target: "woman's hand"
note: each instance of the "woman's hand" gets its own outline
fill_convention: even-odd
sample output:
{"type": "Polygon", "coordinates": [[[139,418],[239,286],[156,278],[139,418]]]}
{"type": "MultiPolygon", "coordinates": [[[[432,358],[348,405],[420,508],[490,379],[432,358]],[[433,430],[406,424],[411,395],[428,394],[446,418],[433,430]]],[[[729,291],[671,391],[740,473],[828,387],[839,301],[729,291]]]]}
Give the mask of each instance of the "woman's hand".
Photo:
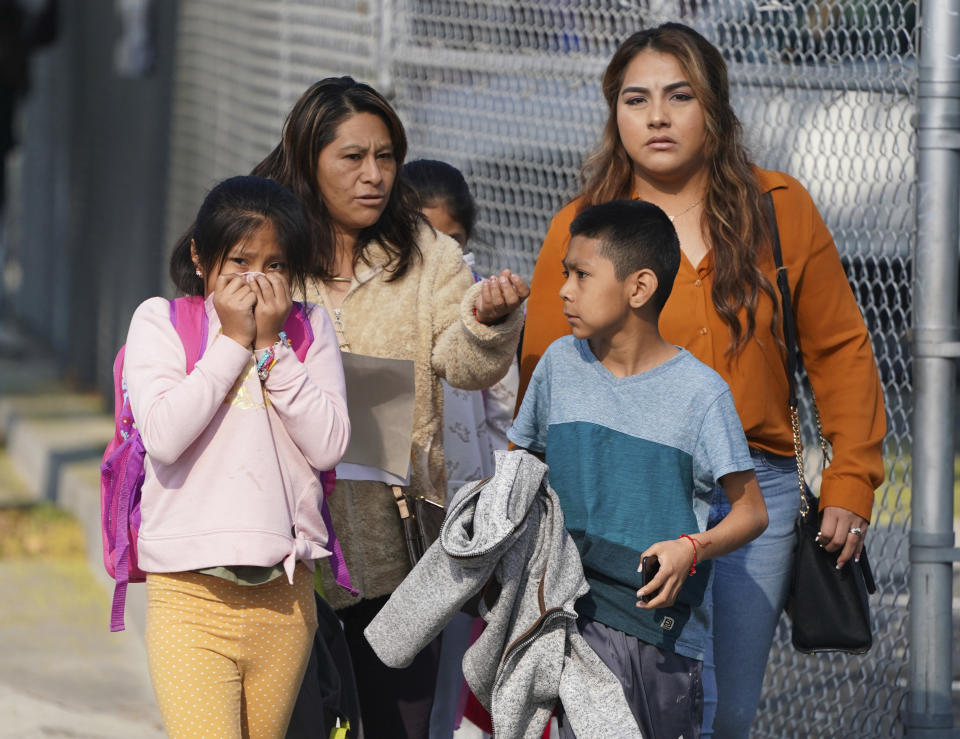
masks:
{"type": "Polygon", "coordinates": [[[826,506],[823,510],[820,531],[817,538],[817,543],[824,547],[827,551],[833,552],[841,550],[837,561],[838,568],[842,568],[852,557],[858,562],[863,548],[869,522],[853,512],[837,506],[826,506]]]}
{"type": "Polygon", "coordinates": [[[256,328],[256,336],[254,342],[254,349],[264,349],[277,341],[292,307],[292,299],[289,281],[280,273],[257,274],[249,284],[257,298],[254,313],[256,328]]]}
{"type": "Polygon", "coordinates": [[[254,308],[257,302],[257,296],[247,283],[236,273],[218,276],[215,286],[213,304],[221,323],[222,333],[245,347],[251,347],[258,331],[254,316],[254,308]]]}
{"type": "Polygon", "coordinates": [[[675,539],[655,543],[642,553],[642,557],[658,556],[660,568],[654,578],[636,593],[638,597],[649,594],[653,596],[648,602],[637,601],[636,607],[653,610],[673,605],[694,561],[694,548],[692,543],[685,539],[675,539]]]}
{"type": "Polygon", "coordinates": [[[499,274],[483,280],[480,295],[475,305],[476,317],[480,323],[491,325],[501,322],[504,318],[517,308],[530,292],[529,286],[519,275],[513,274],[509,269],[505,269],[499,274]]]}

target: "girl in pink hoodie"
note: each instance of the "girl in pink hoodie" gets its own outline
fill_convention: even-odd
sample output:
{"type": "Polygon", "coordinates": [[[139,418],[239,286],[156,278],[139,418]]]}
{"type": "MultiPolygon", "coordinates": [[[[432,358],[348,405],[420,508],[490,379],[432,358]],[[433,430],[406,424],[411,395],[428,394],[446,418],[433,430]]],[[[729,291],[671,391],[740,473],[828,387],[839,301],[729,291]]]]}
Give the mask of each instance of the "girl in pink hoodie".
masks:
{"type": "Polygon", "coordinates": [[[187,375],[185,349],[170,319],[170,302],[154,297],[137,307],[128,334],[124,372],[133,414],[146,451],[138,550],[139,564],[147,575],[146,643],[151,676],[168,734],[172,737],[217,736],[283,737],[308,657],[316,625],[312,572],[315,560],[328,556],[328,534],[321,512],[323,493],[318,475],[339,463],[350,435],[343,372],[336,338],[325,311],[292,302],[292,291],[302,286],[310,259],[310,230],[297,200],[282,185],[257,177],[234,177],[214,187],[201,206],[189,246],[173,252],[170,272],[178,289],[204,304],[196,314],[206,321],[206,342],[193,370],[187,375]]]}

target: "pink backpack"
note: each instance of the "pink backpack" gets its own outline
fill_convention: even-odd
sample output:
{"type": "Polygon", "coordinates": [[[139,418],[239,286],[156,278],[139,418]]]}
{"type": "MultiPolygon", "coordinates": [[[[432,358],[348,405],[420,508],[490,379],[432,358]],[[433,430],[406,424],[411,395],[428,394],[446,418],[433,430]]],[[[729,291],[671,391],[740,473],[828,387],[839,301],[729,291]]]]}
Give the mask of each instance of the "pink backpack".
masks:
{"type": "MultiPolygon", "coordinates": [[[[102,543],[106,572],[116,581],[111,612],[110,631],[123,631],[125,598],[128,582],[144,582],[145,574],[137,564],[137,538],[140,525],[140,498],[144,475],[145,451],[131,411],[123,370],[125,346],[118,351],[113,368],[115,395],[115,435],[106,448],[101,467],[100,494],[102,543]]],[[[187,375],[191,372],[206,348],[208,337],[208,325],[203,298],[193,296],[170,300],[170,319],[185,349],[187,375]]],[[[331,565],[338,584],[354,593],[339,543],[334,533],[326,500],[333,490],[336,474],[333,470],[320,473],[324,496],[322,514],[329,533],[328,548],[332,551],[331,565]]],[[[314,337],[304,304],[295,302],[284,329],[299,360],[303,361],[314,337]]]]}

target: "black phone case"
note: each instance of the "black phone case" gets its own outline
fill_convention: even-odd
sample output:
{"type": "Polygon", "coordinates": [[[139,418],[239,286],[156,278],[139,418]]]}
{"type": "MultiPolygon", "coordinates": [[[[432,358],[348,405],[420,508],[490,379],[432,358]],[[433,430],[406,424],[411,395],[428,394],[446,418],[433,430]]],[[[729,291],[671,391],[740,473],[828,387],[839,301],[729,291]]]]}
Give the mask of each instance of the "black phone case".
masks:
{"type": "MultiPolygon", "coordinates": [[[[659,570],[660,566],[658,558],[654,555],[643,558],[641,564],[641,588],[643,587],[653,579],[659,570]]],[[[640,601],[645,603],[651,600],[655,593],[650,593],[640,597],[640,601]]]]}

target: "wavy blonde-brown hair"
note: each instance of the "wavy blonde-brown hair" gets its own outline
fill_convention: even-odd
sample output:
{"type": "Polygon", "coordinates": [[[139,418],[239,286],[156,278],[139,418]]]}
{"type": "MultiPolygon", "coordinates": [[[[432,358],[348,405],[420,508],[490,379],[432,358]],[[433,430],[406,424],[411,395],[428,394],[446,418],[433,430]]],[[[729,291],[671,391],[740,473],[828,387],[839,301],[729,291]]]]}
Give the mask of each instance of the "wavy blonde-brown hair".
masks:
{"type": "Polygon", "coordinates": [[[667,23],[634,33],[620,45],[606,68],[601,88],[610,111],[598,148],[586,159],[581,172],[581,195],[584,207],[631,196],[634,184],[632,162],[621,141],[617,121],[617,104],[627,66],[638,53],[648,49],[672,55],[677,60],[704,112],[707,140],[705,155],[709,168],[702,221],[714,258],[715,277],[711,295],[714,308],[730,330],[729,356],[739,353],[754,334],[757,304],[762,293],[768,295],[774,305],[771,332],[778,337],[779,305],[774,288],[759,266],[760,258],[769,253],[770,233],[762,208],[760,187],[743,141],[742,127],[730,103],[728,74],[725,62],[719,51],[699,33],[684,24],[667,23]],[[738,313],[745,311],[746,327],[742,326],[738,313]]]}

